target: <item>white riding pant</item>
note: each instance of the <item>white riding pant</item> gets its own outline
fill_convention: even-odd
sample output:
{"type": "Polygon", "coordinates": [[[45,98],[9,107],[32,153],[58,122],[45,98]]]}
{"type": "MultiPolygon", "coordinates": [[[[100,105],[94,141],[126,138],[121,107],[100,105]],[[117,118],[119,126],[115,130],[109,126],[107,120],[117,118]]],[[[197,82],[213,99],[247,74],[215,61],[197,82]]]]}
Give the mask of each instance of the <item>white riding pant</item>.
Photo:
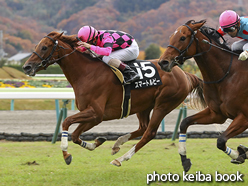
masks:
{"type": "Polygon", "coordinates": [[[248,50],[248,41],[246,40],[242,40],[234,42],[231,46],[231,50],[233,51],[238,50],[242,50],[243,51],[248,50]]]}
{"type": "Polygon", "coordinates": [[[133,60],[137,58],[139,54],[139,47],[136,41],[134,39],[132,43],[129,47],[128,47],[124,49],[119,49],[121,50],[114,51],[108,56],[103,56],[102,60],[106,63],[107,63],[112,59],[118,59],[123,62],[124,61],[129,61],[133,60]]]}

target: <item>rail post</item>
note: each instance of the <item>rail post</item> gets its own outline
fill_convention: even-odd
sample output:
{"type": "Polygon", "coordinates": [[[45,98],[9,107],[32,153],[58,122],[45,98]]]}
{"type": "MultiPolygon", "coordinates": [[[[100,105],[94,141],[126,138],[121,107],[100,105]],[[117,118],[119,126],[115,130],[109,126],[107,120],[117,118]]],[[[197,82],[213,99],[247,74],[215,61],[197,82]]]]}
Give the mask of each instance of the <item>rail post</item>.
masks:
{"type": "Polygon", "coordinates": [[[67,116],[67,110],[66,106],[69,102],[69,100],[63,100],[63,106],[60,111],[59,116],[57,118],[57,122],[54,134],[53,133],[52,144],[55,144],[57,140],[58,134],[60,131],[60,127],[62,119],[63,119],[63,122],[67,116]]]}
{"type": "Polygon", "coordinates": [[[54,134],[53,133],[52,144],[55,144],[57,140],[58,135],[60,128],[60,126],[63,114],[63,108],[61,108],[58,118],[57,123],[54,134]]]}
{"type": "Polygon", "coordinates": [[[180,108],[177,120],[174,131],[172,137],[172,141],[175,141],[176,138],[178,133],[178,128],[181,121],[182,115],[183,117],[183,119],[187,117],[187,106],[183,103],[181,107],[180,108]]]}
{"type": "Polygon", "coordinates": [[[164,118],[161,123],[161,131],[164,132],[165,132],[165,123],[164,118]]]}
{"type": "Polygon", "coordinates": [[[12,99],[11,102],[10,110],[13,111],[14,111],[14,99],[12,99]]]}

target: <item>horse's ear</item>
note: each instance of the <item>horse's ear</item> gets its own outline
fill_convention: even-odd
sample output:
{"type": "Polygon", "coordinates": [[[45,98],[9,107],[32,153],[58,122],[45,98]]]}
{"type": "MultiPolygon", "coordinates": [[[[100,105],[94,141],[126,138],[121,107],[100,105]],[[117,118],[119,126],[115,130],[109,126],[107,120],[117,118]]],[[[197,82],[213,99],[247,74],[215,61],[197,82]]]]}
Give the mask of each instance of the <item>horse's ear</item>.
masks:
{"type": "Polygon", "coordinates": [[[194,31],[197,30],[203,26],[206,22],[205,18],[204,20],[202,20],[198,22],[194,23],[192,28],[194,31]]]}
{"type": "Polygon", "coordinates": [[[63,32],[59,34],[54,37],[55,40],[59,39],[63,34],[65,32],[63,32]]]}
{"type": "Polygon", "coordinates": [[[57,37],[59,38],[65,33],[63,32],[57,37]]]}
{"type": "Polygon", "coordinates": [[[198,23],[201,23],[203,26],[206,22],[206,19],[202,20],[198,23]]]}

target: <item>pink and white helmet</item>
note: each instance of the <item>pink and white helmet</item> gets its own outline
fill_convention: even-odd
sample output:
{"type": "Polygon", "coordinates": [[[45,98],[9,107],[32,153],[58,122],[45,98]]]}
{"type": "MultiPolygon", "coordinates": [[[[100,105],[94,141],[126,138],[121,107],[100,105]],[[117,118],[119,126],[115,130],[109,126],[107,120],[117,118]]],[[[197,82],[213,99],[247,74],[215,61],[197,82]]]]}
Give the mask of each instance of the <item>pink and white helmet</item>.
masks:
{"type": "Polygon", "coordinates": [[[78,37],[81,41],[86,42],[88,42],[95,38],[97,36],[98,32],[94,27],[90,26],[83,26],[83,28],[82,26],[78,32],[78,37]]]}
{"type": "Polygon", "coordinates": [[[240,17],[239,16],[235,11],[231,10],[227,10],[225,11],[220,15],[219,19],[219,23],[222,29],[223,28],[227,28],[235,25],[240,21],[240,17]]]}

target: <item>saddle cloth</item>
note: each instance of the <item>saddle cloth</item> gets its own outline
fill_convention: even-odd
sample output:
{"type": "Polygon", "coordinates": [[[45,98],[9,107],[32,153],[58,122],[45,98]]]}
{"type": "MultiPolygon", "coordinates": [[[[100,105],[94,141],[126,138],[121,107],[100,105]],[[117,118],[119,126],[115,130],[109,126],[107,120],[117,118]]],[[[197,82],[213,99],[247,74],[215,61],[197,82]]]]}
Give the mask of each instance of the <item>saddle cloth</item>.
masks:
{"type": "Polygon", "coordinates": [[[135,60],[126,62],[124,62],[128,65],[135,71],[140,75],[140,79],[136,81],[131,84],[131,89],[136,89],[145,88],[153,86],[157,86],[162,85],[162,82],[157,69],[155,65],[149,61],[143,60],[135,60]]]}
{"type": "Polygon", "coordinates": [[[128,116],[130,112],[131,106],[131,90],[136,89],[145,88],[153,86],[157,86],[162,85],[162,82],[157,70],[156,66],[152,63],[148,61],[136,60],[132,60],[134,61],[124,62],[128,65],[135,71],[140,75],[140,79],[130,84],[123,84],[124,80],[123,74],[116,68],[112,66],[111,67],[112,70],[120,81],[122,85],[123,89],[123,97],[122,106],[121,104],[122,111],[120,119],[121,119],[128,116]]]}

